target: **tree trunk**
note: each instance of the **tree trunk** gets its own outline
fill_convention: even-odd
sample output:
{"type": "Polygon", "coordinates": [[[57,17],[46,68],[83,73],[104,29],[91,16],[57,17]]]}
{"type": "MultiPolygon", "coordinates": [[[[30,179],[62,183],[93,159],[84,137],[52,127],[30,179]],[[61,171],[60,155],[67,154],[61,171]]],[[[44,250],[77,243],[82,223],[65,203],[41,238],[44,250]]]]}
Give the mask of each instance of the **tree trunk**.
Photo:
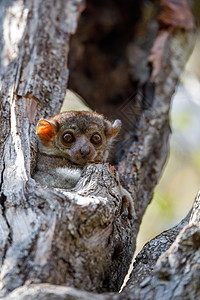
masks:
{"type": "Polygon", "coordinates": [[[7,299],[97,299],[154,299],[186,299],[199,296],[198,256],[199,238],[199,197],[197,198],[189,224],[187,218],[178,226],[150,242],[136,260],[134,272],[127,287],[122,294],[115,293],[97,294],[98,293],[119,291],[132,259],[135,250],[136,238],[143,215],[152,197],[154,188],[160,176],[168,153],[169,123],[169,112],[170,100],[175,90],[177,81],[193,45],[193,19],[186,0],[178,0],[174,5],[171,0],[149,3],[150,14],[146,11],[147,7],[145,1],[115,1],[97,3],[93,0],[87,1],[87,7],[80,20],[79,27],[71,43],[69,43],[70,35],[75,33],[80,15],[84,8],[84,2],[80,0],[34,1],[9,0],[0,2],[2,40],[0,42],[1,85],[0,136],[0,170],[1,176],[0,213],[0,261],[1,265],[0,278],[0,297],[7,299]],[[112,160],[119,172],[120,180],[133,196],[136,215],[132,219],[128,219],[128,212],[121,214],[122,200],[120,196],[119,181],[115,168],[108,164],[92,164],[85,169],[76,187],[72,190],[45,188],[36,183],[32,178],[37,157],[37,145],[35,129],[38,120],[59,112],[64,98],[68,80],[68,53],[70,48],[70,76],[69,87],[76,89],[98,111],[113,117],[120,117],[124,122],[123,137],[112,160]],[[150,257],[145,267],[144,255],[150,257]],[[189,270],[185,275],[183,265],[189,270]],[[132,96],[127,99],[129,92],[133,91],[132,96]],[[157,258],[168,249],[167,253],[157,258]],[[183,229],[175,240],[176,235],[183,229]],[[152,271],[157,260],[156,268],[152,271]],[[162,249],[155,245],[162,245],[162,249]]]}

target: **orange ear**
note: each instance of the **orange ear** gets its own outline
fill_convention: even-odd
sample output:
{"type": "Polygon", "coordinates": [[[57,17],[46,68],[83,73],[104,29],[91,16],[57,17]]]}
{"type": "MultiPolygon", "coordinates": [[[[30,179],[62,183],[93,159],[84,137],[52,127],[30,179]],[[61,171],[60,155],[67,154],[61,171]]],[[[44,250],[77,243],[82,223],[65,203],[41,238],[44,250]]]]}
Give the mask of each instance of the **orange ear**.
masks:
{"type": "Polygon", "coordinates": [[[121,128],[121,121],[117,119],[117,121],[116,119],[112,125],[109,121],[107,121],[106,136],[110,138],[113,137],[115,137],[117,135],[121,128]]]}
{"type": "Polygon", "coordinates": [[[51,122],[44,119],[43,119],[39,121],[37,127],[36,132],[40,139],[47,141],[49,141],[56,135],[57,131],[57,126],[52,123],[51,122]]]}

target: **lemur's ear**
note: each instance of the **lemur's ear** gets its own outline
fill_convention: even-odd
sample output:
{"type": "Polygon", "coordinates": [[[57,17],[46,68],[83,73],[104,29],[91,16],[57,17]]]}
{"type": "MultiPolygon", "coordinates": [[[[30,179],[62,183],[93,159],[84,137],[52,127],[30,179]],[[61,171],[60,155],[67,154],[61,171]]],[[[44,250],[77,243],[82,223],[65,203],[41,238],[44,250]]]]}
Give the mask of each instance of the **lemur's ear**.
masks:
{"type": "Polygon", "coordinates": [[[56,135],[57,131],[57,124],[53,122],[43,119],[42,119],[38,122],[36,132],[40,139],[46,141],[50,141],[56,135]]]}
{"type": "Polygon", "coordinates": [[[109,121],[106,120],[105,123],[106,121],[106,126],[105,133],[108,138],[110,138],[115,137],[118,133],[120,131],[122,122],[121,121],[117,119],[118,120],[115,120],[113,124],[109,121]]]}

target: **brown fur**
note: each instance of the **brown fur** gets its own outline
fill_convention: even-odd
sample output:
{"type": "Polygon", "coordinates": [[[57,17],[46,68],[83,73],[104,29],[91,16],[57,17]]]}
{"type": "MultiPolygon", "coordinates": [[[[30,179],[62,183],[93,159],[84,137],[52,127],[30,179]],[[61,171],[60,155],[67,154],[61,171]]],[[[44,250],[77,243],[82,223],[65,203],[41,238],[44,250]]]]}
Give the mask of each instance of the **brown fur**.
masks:
{"type": "Polygon", "coordinates": [[[45,154],[63,157],[76,164],[83,166],[90,162],[105,161],[107,158],[110,146],[114,136],[116,136],[121,127],[121,121],[116,120],[113,124],[102,116],[94,112],[82,111],[72,111],[68,112],[64,112],[56,115],[46,120],[40,120],[37,127],[37,133],[40,139],[39,142],[39,146],[40,152],[45,154]],[[62,135],[66,132],[70,132],[75,137],[75,141],[73,143],[64,145],[62,141],[62,135]],[[101,136],[102,142],[98,145],[91,143],[91,138],[94,133],[98,133],[101,136]]]}
{"type": "Polygon", "coordinates": [[[37,127],[37,134],[39,138],[38,144],[39,146],[39,152],[36,170],[35,171],[34,178],[43,185],[51,187],[67,188],[74,187],[80,176],[82,168],[86,165],[92,162],[97,162],[106,161],[112,141],[119,131],[121,126],[121,121],[117,120],[113,123],[107,120],[101,115],[94,112],[82,111],[71,111],[69,112],[62,112],[48,119],[39,121],[37,127]],[[65,132],[71,133],[74,137],[74,142],[67,144],[63,143],[62,137],[65,132]],[[99,134],[101,137],[101,143],[96,145],[90,141],[93,134],[99,134]]]}
{"type": "MultiPolygon", "coordinates": [[[[121,121],[117,120],[113,123],[105,119],[103,115],[98,114],[94,112],[82,111],[71,111],[58,114],[46,120],[39,120],[37,128],[37,134],[39,138],[39,154],[36,169],[33,178],[44,186],[62,188],[66,189],[74,187],[80,178],[83,167],[92,162],[101,162],[106,161],[113,139],[118,133],[121,127],[121,121]],[[94,134],[100,136],[100,143],[94,143],[93,138],[94,134]],[[70,142],[63,140],[63,136],[68,135],[71,137],[70,142]]],[[[129,216],[133,216],[134,209],[132,199],[129,193],[120,186],[123,200],[122,210],[123,212],[128,205],[129,216]]]]}

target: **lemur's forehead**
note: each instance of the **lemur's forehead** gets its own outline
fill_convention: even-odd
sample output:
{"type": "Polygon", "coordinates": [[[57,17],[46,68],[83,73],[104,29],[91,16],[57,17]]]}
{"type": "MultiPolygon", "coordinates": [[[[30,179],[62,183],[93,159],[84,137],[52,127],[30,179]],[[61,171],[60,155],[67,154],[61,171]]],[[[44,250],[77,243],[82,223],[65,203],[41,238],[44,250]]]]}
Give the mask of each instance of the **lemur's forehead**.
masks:
{"type": "Polygon", "coordinates": [[[62,123],[61,127],[64,128],[66,128],[74,130],[78,130],[82,132],[87,132],[91,130],[101,130],[103,131],[105,127],[104,122],[104,120],[102,116],[95,113],[79,112],[67,112],[62,114],[62,123]]]}
{"type": "Polygon", "coordinates": [[[70,129],[76,131],[80,131],[82,133],[86,133],[90,131],[104,131],[104,127],[103,124],[98,123],[91,120],[90,121],[90,122],[82,120],[80,121],[72,122],[68,121],[64,124],[63,124],[62,128],[65,129],[70,129]]]}

